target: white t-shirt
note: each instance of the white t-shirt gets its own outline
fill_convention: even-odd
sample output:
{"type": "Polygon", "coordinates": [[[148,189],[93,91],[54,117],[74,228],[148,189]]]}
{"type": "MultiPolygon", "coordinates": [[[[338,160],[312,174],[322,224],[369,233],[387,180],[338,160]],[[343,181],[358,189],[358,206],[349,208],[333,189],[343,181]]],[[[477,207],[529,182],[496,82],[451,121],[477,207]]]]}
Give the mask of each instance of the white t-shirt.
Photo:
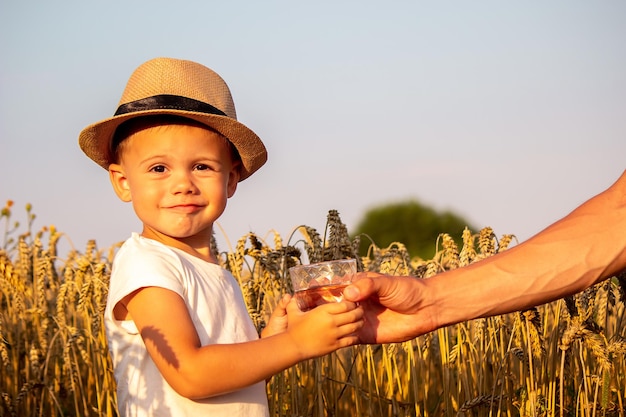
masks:
{"type": "MultiPolygon", "coordinates": [[[[119,411],[123,417],[148,416],[243,416],[248,417],[269,415],[265,385],[263,381],[231,393],[201,400],[190,400],[176,393],[164,379],[149,355],[133,321],[117,321],[113,315],[113,307],[125,296],[142,287],[151,286],[166,288],[179,294],[187,305],[202,345],[238,343],[258,339],[258,334],[248,314],[238,283],[229,272],[218,266],[134,233],[122,246],[114,259],[105,316],[106,332],[116,380],[119,411]]],[[[205,378],[221,378],[221,375],[206,375],[205,378]]]]}

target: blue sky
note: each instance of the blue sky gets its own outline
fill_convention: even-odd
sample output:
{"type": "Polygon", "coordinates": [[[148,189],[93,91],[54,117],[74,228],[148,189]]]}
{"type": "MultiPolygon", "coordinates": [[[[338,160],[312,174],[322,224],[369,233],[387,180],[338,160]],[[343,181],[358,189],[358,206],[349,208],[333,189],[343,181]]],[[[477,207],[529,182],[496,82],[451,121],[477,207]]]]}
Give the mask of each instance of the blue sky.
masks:
{"type": "Polygon", "coordinates": [[[54,223],[80,250],[91,237],[103,248],[140,229],[131,207],[116,200],[105,171],[82,154],[76,140],[83,127],[113,114],[130,73],[144,61],[161,55],[197,61],[217,71],[231,87],[240,120],[259,134],[269,150],[269,164],[240,185],[220,223],[227,237],[217,230],[222,249],[250,230],[264,238],[273,229],[286,239],[293,228],[303,223],[323,230],[328,210],[337,209],[350,231],[370,207],[414,198],[439,210],[453,210],[477,227],[492,226],[497,234],[514,233],[523,241],[611,184],[626,169],[626,3],[621,1],[425,2],[320,1],[304,5],[289,1],[239,2],[188,1],[176,3],[160,1],[56,2],[7,0],[0,3],[0,206],[8,199],[15,200],[14,219],[24,221],[22,206],[30,202],[37,217],[35,228],[54,223]]]}

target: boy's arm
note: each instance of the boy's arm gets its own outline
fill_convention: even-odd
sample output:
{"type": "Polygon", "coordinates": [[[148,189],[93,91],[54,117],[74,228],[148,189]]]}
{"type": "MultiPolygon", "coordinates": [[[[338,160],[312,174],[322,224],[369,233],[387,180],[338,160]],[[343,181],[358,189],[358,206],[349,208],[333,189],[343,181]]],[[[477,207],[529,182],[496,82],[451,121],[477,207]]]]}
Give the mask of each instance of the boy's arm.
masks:
{"type": "Polygon", "coordinates": [[[286,331],[258,340],[234,344],[216,344],[202,346],[185,304],[181,297],[172,291],[157,287],[147,287],[139,290],[123,300],[144,341],[149,354],[166,380],[179,394],[192,399],[204,398],[231,392],[264,380],[300,361],[329,353],[340,348],[355,344],[358,340],[356,333],[362,324],[362,310],[349,302],[327,304],[307,313],[298,312],[294,301],[287,306],[288,312],[295,318],[286,331]]]}

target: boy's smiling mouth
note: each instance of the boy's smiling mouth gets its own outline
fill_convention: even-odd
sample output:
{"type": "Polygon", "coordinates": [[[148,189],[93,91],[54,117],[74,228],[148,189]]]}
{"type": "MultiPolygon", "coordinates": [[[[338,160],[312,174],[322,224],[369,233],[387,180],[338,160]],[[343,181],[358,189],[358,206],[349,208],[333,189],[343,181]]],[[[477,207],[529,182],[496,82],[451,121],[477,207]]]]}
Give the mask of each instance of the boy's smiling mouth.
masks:
{"type": "Polygon", "coordinates": [[[184,213],[192,213],[196,212],[200,210],[205,206],[203,205],[195,204],[191,204],[190,203],[186,204],[180,204],[164,207],[167,210],[184,213]]]}

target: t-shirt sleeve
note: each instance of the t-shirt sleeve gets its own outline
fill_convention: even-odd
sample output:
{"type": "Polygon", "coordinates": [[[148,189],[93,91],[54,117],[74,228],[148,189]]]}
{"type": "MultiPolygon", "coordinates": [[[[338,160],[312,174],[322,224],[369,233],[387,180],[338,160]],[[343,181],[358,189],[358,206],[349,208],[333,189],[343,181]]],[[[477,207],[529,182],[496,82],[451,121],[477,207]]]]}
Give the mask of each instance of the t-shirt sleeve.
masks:
{"type": "Polygon", "coordinates": [[[140,247],[133,245],[128,245],[122,247],[116,256],[113,265],[109,290],[108,301],[110,314],[117,303],[125,297],[138,289],[146,287],[158,287],[170,290],[184,297],[184,288],[180,273],[181,269],[181,260],[169,250],[158,246],[140,247]]]}

